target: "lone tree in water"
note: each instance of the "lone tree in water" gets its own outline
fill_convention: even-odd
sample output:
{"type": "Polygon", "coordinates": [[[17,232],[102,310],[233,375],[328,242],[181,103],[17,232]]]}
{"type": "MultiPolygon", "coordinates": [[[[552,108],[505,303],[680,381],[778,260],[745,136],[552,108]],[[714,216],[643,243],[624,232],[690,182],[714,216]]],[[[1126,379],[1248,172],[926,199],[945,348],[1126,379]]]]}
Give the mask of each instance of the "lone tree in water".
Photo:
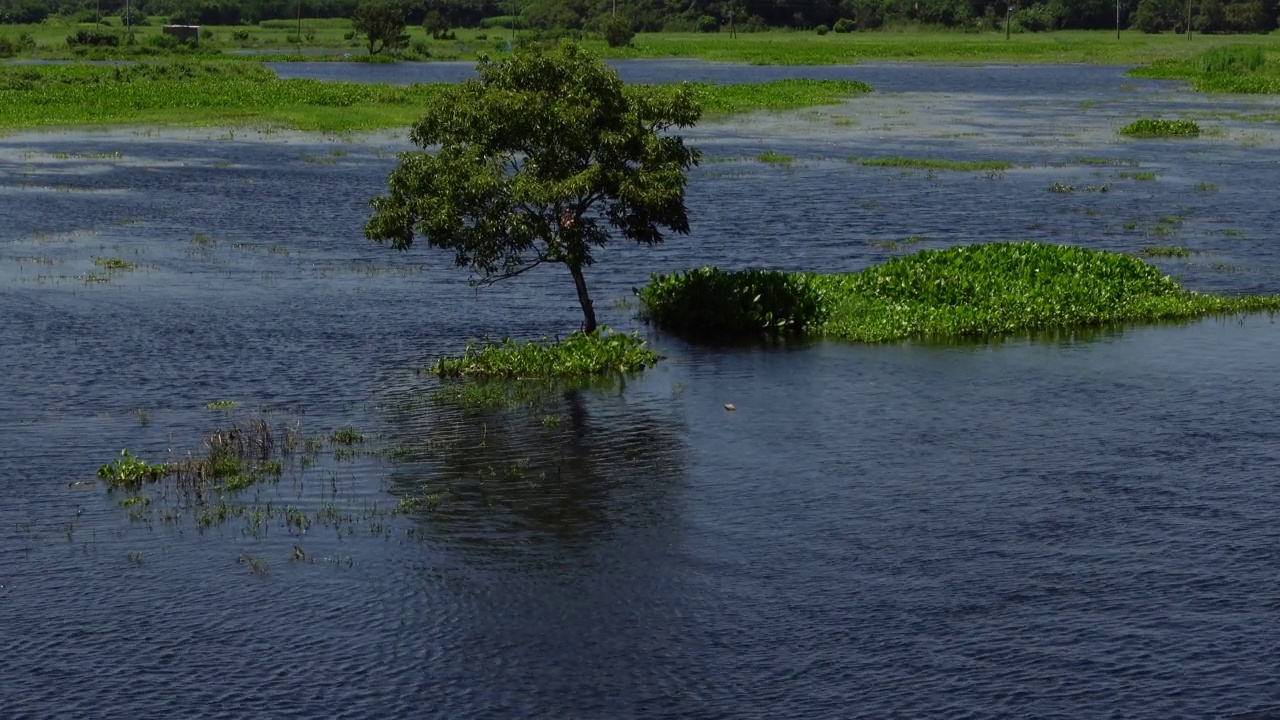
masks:
{"type": "Polygon", "coordinates": [[[481,285],[512,277],[544,264],[564,264],[572,277],[584,317],[583,331],[594,333],[597,323],[583,271],[614,235],[646,245],[662,243],[664,230],[687,235],[689,227],[684,199],[687,169],[696,164],[700,153],[666,130],[693,126],[702,110],[691,86],[674,89],[624,85],[614,70],[576,45],[565,44],[551,50],[525,49],[502,60],[481,59],[477,78],[446,90],[413,129],[409,138],[422,150],[403,153],[388,180],[389,194],[371,201],[375,212],[364,228],[368,238],[407,250],[418,234],[428,246],[454,250],[456,265],[472,269],[481,285]]]}

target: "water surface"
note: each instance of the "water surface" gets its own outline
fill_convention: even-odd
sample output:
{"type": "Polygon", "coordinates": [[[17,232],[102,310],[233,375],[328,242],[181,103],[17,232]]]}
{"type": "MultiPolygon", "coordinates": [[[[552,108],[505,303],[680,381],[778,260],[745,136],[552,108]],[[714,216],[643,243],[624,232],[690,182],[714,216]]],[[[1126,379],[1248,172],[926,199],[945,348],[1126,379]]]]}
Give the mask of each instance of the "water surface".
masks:
{"type": "MultiPolygon", "coordinates": [[[[975,343],[834,344],[748,349],[696,348],[638,325],[624,301],[651,273],[702,265],[852,271],[916,249],[976,241],[1032,239],[1132,252],[1153,244],[1182,244],[1198,254],[1158,263],[1193,289],[1231,293],[1280,291],[1276,209],[1258,191],[1276,184],[1276,128],[1241,117],[1275,111],[1274,100],[1202,98],[1171,84],[1129,80],[1116,68],[874,66],[775,69],[667,62],[619,64],[629,80],[759,80],[790,73],[868,80],[882,92],[835,107],[707,124],[689,134],[706,156],[689,183],[692,233],[657,249],[610,248],[588,278],[605,322],[643,331],[669,359],[626,386],[556,399],[557,421],[461,415],[433,401],[434,381],[414,371],[472,337],[564,335],[580,323],[568,274],[547,270],[477,293],[442,254],[398,253],[363,240],[361,225],[404,143],[401,132],[349,137],[193,129],[33,133],[0,138],[0,521],[0,701],[6,717],[1112,717],[1213,717],[1280,707],[1273,659],[1280,644],[1280,514],[1271,502],[1280,481],[1280,329],[1267,315],[975,343]],[[202,435],[227,419],[215,402],[228,399],[315,438],[351,425],[396,456],[323,454],[257,493],[260,501],[342,516],[297,533],[276,518],[254,529],[243,518],[201,529],[191,516],[130,515],[92,476],[124,447],[155,461],[200,451],[202,435]],[[1003,173],[939,173],[860,167],[847,159],[890,155],[1007,160],[1018,166],[1003,173]],[[1211,131],[1196,141],[1123,141],[1114,130],[1138,116],[1196,116],[1211,131]],[[445,497],[436,509],[391,516],[385,510],[425,491],[445,497]],[[139,268],[107,275],[93,258],[122,257],[139,268]],[[782,167],[754,160],[764,150],[795,157],[782,167]]],[[[403,73],[395,82],[428,81],[452,66],[286,65],[297,72],[403,73]]]]}

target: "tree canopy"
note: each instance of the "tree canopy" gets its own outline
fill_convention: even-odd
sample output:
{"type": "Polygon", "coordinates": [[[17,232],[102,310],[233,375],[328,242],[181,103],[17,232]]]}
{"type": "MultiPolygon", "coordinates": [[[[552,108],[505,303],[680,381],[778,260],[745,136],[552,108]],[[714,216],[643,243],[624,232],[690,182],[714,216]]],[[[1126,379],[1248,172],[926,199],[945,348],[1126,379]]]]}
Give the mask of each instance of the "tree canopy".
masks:
{"type": "Polygon", "coordinates": [[[477,66],[479,77],[448,89],[413,128],[409,137],[421,150],[403,153],[388,180],[389,194],[371,200],[374,212],[365,229],[368,238],[407,250],[419,235],[429,247],[453,250],[456,265],[470,269],[481,284],[512,277],[544,264],[565,264],[573,278],[584,317],[583,331],[594,332],[597,323],[583,272],[615,235],[647,246],[663,242],[665,232],[685,234],[689,229],[684,196],[688,170],[698,162],[699,153],[667,130],[694,126],[702,112],[693,87],[663,88],[624,85],[614,70],[575,44],[563,44],[551,49],[525,48],[501,60],[482,59],[477,66]]]}
{"type": "Polygon", "coordinates": [[[353,29],[366,38],[369,54],[376,54],[387,48],[395,48],[407,45],[408,37],[405,33],[406,17],[403,8],[397,3],[386,0],[366,0],[357,9],[352,19],[353,29]]]}

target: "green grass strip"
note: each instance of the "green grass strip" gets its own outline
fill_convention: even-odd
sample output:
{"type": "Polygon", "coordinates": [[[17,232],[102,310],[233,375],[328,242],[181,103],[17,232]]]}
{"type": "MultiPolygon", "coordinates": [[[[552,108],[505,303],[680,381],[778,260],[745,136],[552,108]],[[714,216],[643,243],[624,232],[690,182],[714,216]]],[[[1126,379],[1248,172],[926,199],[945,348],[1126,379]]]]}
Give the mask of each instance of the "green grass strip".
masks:
{"type": "Polygon", "coordinates": [[[914,338],[979,337],[1114,324],[1181,320],[1211,315],[1280,310],[1280,296],[1216,296],[1187,291],[1147,262],[1125,254],[1028,242],[966,245],[943,250],[926,250],[851,274],[786,273],[773,271],[728,272],[708,267],[674,275],[654,276],[648,285],[637,290],[645,316],[661,328],[696,339],[746,339],[787,332],[862,342],[887,342],[914,338]]]}
{"type": "MultiPolygon", "coordinates": [[[[109,67],[84,65],[0,67],[0,129],[139,124],[228,127],[263,126],[313,131],[344,132],[411,126],[445,86],[441,84],[392,85],[277,78],[266,66],[243,62],[182,61],[109,67]]],[[[870,88],[864,84],[846,81],[787,80],[753,85],[698,86],[707,112],[713,115],[829,104],[870,88]]]]}
{"type": "Polygon", "coordinates": [[[1012,168],[1014,164],[1003,161],[956,161],[926,158],[897,157],[863,158],[850,158],[850,162],[869,167],[878,167],[959,171],[1004,171],[1012,168]]]}
{"type": "Polygon", "coordinates": [[[592,334],[574,333],[563,340],[554,342],[548,340],[519,342],[508,338],[498,342],[469,342],[462,356],[439,358],[429,369],[439,377],[453,378],[524,380],[577,379],[630,374],[655,365],[661,358],[636,334],[615,333],[604,327],[592,334]]]}

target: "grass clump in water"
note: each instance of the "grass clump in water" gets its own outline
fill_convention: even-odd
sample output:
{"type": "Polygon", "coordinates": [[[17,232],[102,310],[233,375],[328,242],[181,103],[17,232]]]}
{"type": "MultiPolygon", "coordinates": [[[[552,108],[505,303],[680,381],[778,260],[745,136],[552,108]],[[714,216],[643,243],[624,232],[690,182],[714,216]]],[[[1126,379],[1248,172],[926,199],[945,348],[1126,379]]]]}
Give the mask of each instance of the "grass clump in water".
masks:
{"type": "Polygon", "coordinates": [[[231,492],[242,490],[268,477],[279,477],[282,471],[280,460],[270,457],[277,446],[271,431],[265,420],[257,419],[244,424],[232,423],[229,427],[216,429],[205,438],[206,455],[190,456],[180,461],[153,465],[131,455],[127,449],[112,463],[101,467],[97,474],[111,490],[124,490],[135,494],[146,484],[171,478],[182,488],[200,497],[216,491],[231,492]]]}
{"type": "Polygon", "coordinates": [[[1180,246],[1156,245],[1144,246],[1140,251],[1142,255],[1149,257],[1180,258],[1186,258],[1193,254],[1193,251],[1180,246]]]}
{"type": "Polygon", "coordinates": [[[636,334],[616,333],[603,326],[594,333],[575,333],[560,341],[551,342],[547,340],[519,342],[508,338],[499,342],[469,343],[461,356],[439,358],[430,368],[430,372],[445,377],[483,379],[578,379],[634,373],[655,365],[661,356],[646,346],[646,342],[636,334]]]}
{"type": "Polygon", "coordinates": [[[119,258],[98,257],[93,260],[95,266],[111,271],[126,271],[136,269],[137,265],[119,258]]]}
{"type": "Polygon", "coordinates": [[[783,166],[789,166],[794,160],[793,156],[778,153],[773,151],[767,151],[757,156],[757,160],[762,163],[783,166]]]}
{"type": "Polygon", "coordinates": [[[894,156],[875,158],[850,158],[850,162],[869,167],[881,167],[938,170],[961,171],[1004,171],[1012,168],[1014,164],[1004,161],[957,161],[938,159],[894,156]]]}
{"type": "Polygon", "coordinates": [[[1124,127],[1119,131],[1121,135],[1146,138],[1163,137],[1195,137],[1201,133],[1201,129],[1197,123],[1191,120],[1173,120],[1144,118],[1135,121],[1124,127]]]}
{"type": "Polygon", "coordinates": [[[761,333],[790,327],[735,322],[734,314],[722,321],[722,308],[749,299],[752,305],[767,308],[807,303],[795,325],[811,335],[862,342],[882,342],[924,337],[980,337],[1049,329],[1064,329],[1107,324],[1185,319],[1207,315],[1280,310],[1280,296],[1223,297],[1187,291],[1143,260],[1118,253],[1028,242],[968,245],[942,250],[926,250],[851,274],[786,273],[763,271],[728,272],[707,268],[670,276],[656,276],[638,292],[647,318],[659,326],[694,338],[755,337],[761,333]]]}

